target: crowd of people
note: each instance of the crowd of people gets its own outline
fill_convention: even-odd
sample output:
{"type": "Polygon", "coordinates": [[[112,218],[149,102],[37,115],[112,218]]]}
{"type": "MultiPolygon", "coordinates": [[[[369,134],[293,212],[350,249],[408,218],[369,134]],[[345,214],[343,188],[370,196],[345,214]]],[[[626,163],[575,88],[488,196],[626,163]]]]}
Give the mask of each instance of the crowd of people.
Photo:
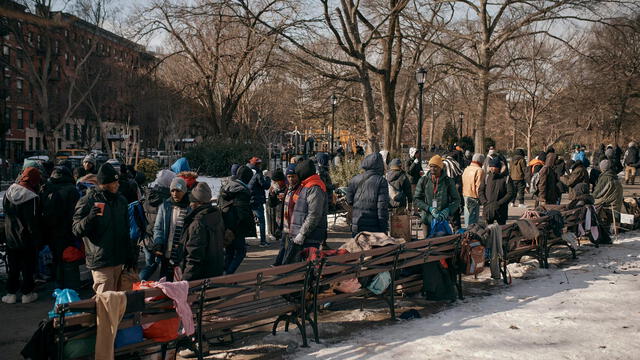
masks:
{"type": "MultiPolygon", "coordinates": [[[[21,175],[7,190],[3,201],[9,270],[5,303],[15,303],[19,292],[23,303],[35,301],[34,273],[37,266],[38,250],[45,244],[51,248],[55,280],[61,288],[77,288],[80,282],[79,265],[82,261],[91,272],[94,291],[129,290],[134,281],[162,277],[169,281],[201,279],[236,272],[246,256],[248,236],[260,238],[260,246],[270,246],[267,230],[281,243],[273,266],[299,261],[306,247],[322,248],[327,246],[327,213],[335,204],[335,188],[330,175],[331,157],[325,153],[317,153],[314,158],[292,157],[288,167],[271,172],[263,170],[261,158],[253,157],[245,164],[232,164],[230,177],[224,181],[215,200],[208,183],[199,181],[184,157],[167,169],[160,170],[153,183],[144,187],[144,176],[129,166],[106,163],[97,168],[95,159],[88,155],[80,168],[72,169],[70,163],[64,161],[50,170],[35,162],[26,162],[21,175]],[[144,255],[144,265],[138,264],[141,251],[144,255]]],[[[388,152],[360,154],[362,172],[349,181],[344,198],[351,209],[351,233],[389,231],[390,215],[419,214],[424,236],[438,236],[431,233],[433,221],[447,222],[456,230],[469,227],[479,222],[481,212],[485,223],[503,225],[508,221],[508,206],[525,207],[525,192],[532,194],[537,206],[558,205],[565,193],[570,201],[589,195],[593,204],[620,212],[622,204],[622,186],[617,174],[624,171],[626,184],[634,184],[640,156],[636,143],[630,143],[626,151],[612,145],[602,146],[590,161],[579,145],[565,161],[550,148],[527,161],[523,149],[515,149],[510,159],[491,146],[486,154],[472,153],[454,145],[440,154],[430,156],[425,169],[421,160],[421,149],[411,148],[404,166],[400,158],[389,159],[388,152]]]]}

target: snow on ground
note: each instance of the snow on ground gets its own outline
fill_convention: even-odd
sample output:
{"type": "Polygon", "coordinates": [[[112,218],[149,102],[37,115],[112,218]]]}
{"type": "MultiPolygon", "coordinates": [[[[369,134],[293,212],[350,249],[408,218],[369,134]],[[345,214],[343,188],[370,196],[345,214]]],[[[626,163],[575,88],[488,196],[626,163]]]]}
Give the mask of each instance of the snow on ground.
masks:
{"type": "Polygon", "coordinates": [[[311,343],[311,348],[292,354],[291,358],[316,359],[472,359],[637,359],[640,346],[640,234],[636,233],[619,238],[615,245],[587,250],[580,255],[578,260],[561,268],[535,269],[528,280],[515,279],[511,287],[496,288],[492,296],[469,298],[444,311],[421,319],[402,321],[390,326],[351,334],[349,341],[333,344],[327,338],[319,344],[311,343]]]}

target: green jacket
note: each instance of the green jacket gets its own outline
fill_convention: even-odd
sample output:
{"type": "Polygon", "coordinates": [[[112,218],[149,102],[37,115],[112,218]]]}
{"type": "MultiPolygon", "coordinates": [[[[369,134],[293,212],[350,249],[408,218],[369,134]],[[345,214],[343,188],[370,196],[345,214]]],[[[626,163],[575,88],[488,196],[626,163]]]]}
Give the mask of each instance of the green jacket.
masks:
{"type": "Polygon", "coordinates": [[[453,179],[449,178],[443,171],[438,181],[438,187],[434,195],[434,183],[429,172],[419,179],[416,188],[414,196],[414,205],[421,210],[421,216],[423,224],[430,225],[433,217],[428,209],[433,205],[434,198],[437,202],[437,210],[441,211],[448,207],[449,214],[453,214],[460,206],[461,202],[459,194],[453,179]]]}
{"type": "Polygon", "coordinates": [[[613,206],[615,211],[620,212],[623,204],[623,188],[616,174],[613,171],[609,170],[600,175],[600,176],[593,192],[593,196],[595,199],[595,205],[608,207],[613,206]]]}

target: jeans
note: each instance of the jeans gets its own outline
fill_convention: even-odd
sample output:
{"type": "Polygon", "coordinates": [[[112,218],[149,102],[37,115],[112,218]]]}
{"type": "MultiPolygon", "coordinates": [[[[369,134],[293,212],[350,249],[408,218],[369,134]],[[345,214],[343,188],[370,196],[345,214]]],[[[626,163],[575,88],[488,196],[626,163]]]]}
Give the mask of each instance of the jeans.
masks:
{"type": "Polygon", "coordinates": [[[143,250],[145,257],[145,267],[141,271],[139,275],[141,280],[149,280],[156,271],[158,267],[161,263],[162,258],[152,253],[143,246],[143,250]]]}
{"type": "Polygon", "coordinates": [[[246,244],[244,236],[236,236],[233,241],[231,245],[225,248],[225,274],[233,274],[238,268],[241,264],[246,255],[246,244]]]}
{"type": "Polygon", "coordinates": [[[34,278],[34,274],[37,263],[37,252],[35,248],[22,248],[20,249],[7,249],[8,273],[8,277],[6,287],[7,293],[12,294],[16,294],[18,290],[21,290],[22,294],[25,295],[33,292],[35,287],[34,278]],[[20,281],[20,275],[22,275],[22,281],[20,281]]]}
{"type": "Polygon", "coordinates": [[[252,208],[253,213],[255,217],[257,217],[259,223],[260,235],[260,243],[263,244],[267,243],[266,239],[266,225],[264,208],[264,204],[259,204],[261,205],[253,205],[252,208]]]}
{"type": "Polygon", "coordinates": [[[468,227],[478,222],[480,206],[479,199],[465,196],[464,199],[465,203],[464,212],[465,224],[465,228],[470,228],[468,227]]]}
{"type": "Polygon", "coordinates": [[[514,199],[513,200],[514,205],[517,199],[520,205],[525,203],[525,195],[526,181],[524,180],[514,180],[513,183],[514,187],[516,191],[516,195],[514,199]]]}

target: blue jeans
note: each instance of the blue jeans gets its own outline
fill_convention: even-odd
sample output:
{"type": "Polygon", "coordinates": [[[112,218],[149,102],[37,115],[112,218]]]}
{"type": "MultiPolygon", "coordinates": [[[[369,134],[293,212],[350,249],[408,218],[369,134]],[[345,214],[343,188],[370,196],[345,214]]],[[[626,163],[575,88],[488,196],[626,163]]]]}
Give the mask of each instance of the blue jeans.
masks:
{"type": "Polygon", "coordinates": [[[161,262],[161,257],[158,256],[152,253],[143,246],[143,250],[145,258],[145,266],[140,272],[139,276],[141,280],[149,280],[153,274],[154,274],[161,262]]]}
{"type": "Polygon", "coordinates": [[[262,204],[258,205],[254,205],[253,204],[252,209],[254,216],[258,218],[260,233],[260,243],[264,245],[267,241],[266,240],[266,226],[265,215],[264,206],[265,205],[262,204]]]}
{"type": "Polygon", "coordinates": [[[465,196],[464,198],[465,204],[464,211],[465,225],[465,229],[472,225],[477,223],[478,221],[480,206],[479,199],[474,198],[465,196]]]}
{"type": "Polygon", "coordinates": [[[288,234],[283,232],[280,243],[280,248],[278,254],[274,263],[274,266],[278,266],[282,265],[286,251],[286,247],[288,239],[288,234]]]}
{"type": "Polygon", "coordinates": [[[233,274],[238,268],[241,264],[246,255],[246,244],[244,236],[236,236],[233,241],[231,245],[225,248],[225,274],[233,274]]]}

